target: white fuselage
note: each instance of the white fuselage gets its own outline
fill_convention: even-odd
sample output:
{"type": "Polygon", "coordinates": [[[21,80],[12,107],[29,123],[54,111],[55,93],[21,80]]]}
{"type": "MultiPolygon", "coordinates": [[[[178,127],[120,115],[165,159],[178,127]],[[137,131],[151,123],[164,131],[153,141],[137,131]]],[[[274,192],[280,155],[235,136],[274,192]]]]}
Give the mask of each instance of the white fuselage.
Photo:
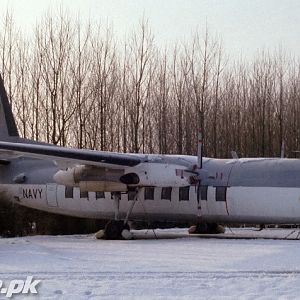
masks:
{"type": "MultiPolygon", "coordinates": [[[[179,200],[179,187],[172,188],[171,195],[171,200],[162,198],[162,188],[154,188],[154,200],[146,199],[143,190],[140,195],[139,199],[136,203],[131,215],[131,219],[142,220],[171,221],[188,221],[193,222],[202,220],[207,222],[236,223],[300,223],[300,188],[256,187],[231,187],[227,188],[226,201],[216,201],[216,187],[208,186],[207,193],[207,200],[201,200],[198,206],[196,188],[190,185],[189,192],[189,199],[179,200]]],[[[105,192],[103,197],[97,199],[95,192],[89,192],[82,195],[79,188],[73,188],[73,198],[66,198],[65,186],[53,184],[47,185],[1,185],[0,189],[7,191],[7,195],[16,202],[24,206],[54,213],[62,214],[80,217],[110,219],[114,217],[114,203],[110,193],[105,192]]],[[[122,194],[120,204],[120,218],[125,217],[132,200],[128,200],[128,194],[122,194]]]]}
{"type": "MultiPolygon", "coordinates": [[[[204,165],[208,172],[209,180],[202,183],[205,188],[198,199],[197,194],[197,189],[194,185],[181,186],[153,187],[141,188],[138,199],[130,216],[131,220],[193,222],[242,223],[278,223],[293,224],[300,223],[300,186],[299,177],[300,173],[299,162],[295,160],[280,160],[276,159],[222,160],[206,159],[204,165]],[[258,166],[262,165],[261,170],[257,170],[258,166]]],[[[79,187],[70,188],[51,182],[47,184],[41,182],[37,184],[28,182],[22,183],[0,183],[1,197],[24,206],[55,213],[79,217],[113,219],[115,214],[115,204],[110,192],[82,192],[79,187]]],[[[122,193],[119,208],[119,217],[124,218],[133,200],[127,193],[122,193]]],[[[185,157],[179,159],[189,159],[193,161],[197,158],[185,157]]],[[[45,165],[43,173],[48,169],[45,165]]],[[[164,175],[158,173],[157,178],[164,175]]],[[[156,178],[151,174],[153,181],[156,178]]],[[[179,168],[180,164],[175,166],[175,168],[179,168]]]]}

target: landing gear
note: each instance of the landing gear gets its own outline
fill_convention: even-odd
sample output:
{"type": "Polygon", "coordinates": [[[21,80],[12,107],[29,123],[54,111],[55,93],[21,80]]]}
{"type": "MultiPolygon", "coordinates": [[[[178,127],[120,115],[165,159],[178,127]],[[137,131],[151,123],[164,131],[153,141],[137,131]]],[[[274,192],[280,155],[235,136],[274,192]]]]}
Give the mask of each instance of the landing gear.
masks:
{"type": "Polygon", "coordinates": [[[116,240],[127,239],[132,239],[132,233],[130,232],[130,228],[128,224],[128,220],[136,202],[137,202],[139,193],[139,190],[136,190],[136,193],[134,199],[133,199],[129,208],[126,215],[125,220],[120,220],[119,217],[119,202],[121,198],[121,193],[112,193],[112,197],[114,202],[115,214],[115,219],[108,222],[106,225],[104,230],[101,230],[96,233],[95,236],[98,239],[116,240]]]}
{"type": "Polygon", "coordinates": [[[126,223],[125,225],[123,220],[117,220],[119,221],[113,220],[107,223],[105,227],[105,239],[114,240],[122,239],[124,238],[122,235],[123,230],[131,231],[130,230],[129,225],[126,223]]]}
{"type": "Polygon", "coordinates": [[[96,238],[99,239],[115,240],[130,239],[132,238],[129,225],[122,220],[110,220],[106,225],[104,231],[103,229],[98,231],[95,235],[96,238]]]}
{"type": "Polygon", "coordinates": [[[218,234],[226,232],[224,226],[214,223],[199,223],[196,225],[194,225],[190,227],[188,231],[190,235],[191,234],[218,234]]]}

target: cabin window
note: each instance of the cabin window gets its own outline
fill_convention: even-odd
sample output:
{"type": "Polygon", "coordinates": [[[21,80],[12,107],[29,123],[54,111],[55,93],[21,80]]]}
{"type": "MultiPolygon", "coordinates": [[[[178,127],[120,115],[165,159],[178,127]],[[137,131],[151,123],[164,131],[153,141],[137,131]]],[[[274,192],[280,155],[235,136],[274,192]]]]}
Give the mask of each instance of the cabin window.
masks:
{"type": "Polygon", "coordinates": [[[135,197],[136,193],[136,191],[128,191],[128,201],[133,201],[135,197]]]}
{"type": "Polygon", "coordinates": [[[154,188],[152,187],[145,187],[144,194],[144,199],[147,200],[154,200],[154,188]]]}
{"type": "Polygon", "coordinates": [[[86,191],[81,191],[80,189],[80,198],[88,198],[88,192],[86,191]]]}
{"type": "Polygon", "coordinates": [[[200,186],[200,190],[201,200],[207,200],[207,196],[208,186],[200,186]]]}
{"type": "Polygon", "coordinates": [[[73,198],[73,187],[67,186],[65,188],[65,198],[73,198]]]}
{"type": "Polygon", "coordinates": [[[96,194],[96,199],[101,199],[105,198],[105,195],[103,191],[97,191],[96,194]]]}
{"type": "Polygon", "coordinates": [[[189,188],[190,190],[189,186],[185,186],[187,187],[180,187],[179,190],[179,201],[189,201],[189,188]]]}
{"type": "Polygon", "coordinates": [[[163,187],[161,191],[161,199],[168,200],[172,201],[171,200],[172,187],[163,187]]]}
{"type": "Polygon", "coordinates": [[[216,201],[226,201],[226,197],[227,187],[223,186],[218,186],[220,187],[216,187],[216,201]]]}

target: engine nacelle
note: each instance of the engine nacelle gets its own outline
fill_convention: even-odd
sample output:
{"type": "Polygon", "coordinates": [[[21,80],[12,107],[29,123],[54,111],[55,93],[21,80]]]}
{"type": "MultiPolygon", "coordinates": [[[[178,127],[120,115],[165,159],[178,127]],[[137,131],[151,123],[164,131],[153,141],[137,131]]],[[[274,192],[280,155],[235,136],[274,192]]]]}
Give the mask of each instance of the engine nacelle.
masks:
{"type": "Polygon", "coordinates": [[[111,169],[89,166],[76,166],[65,171],[61,170],[54,175],[54,179],[57,183],[62,185],[79,187],[84,191],[105,191],[109,192],[120,191],[127,191],[129,187],[143,187],[147,186],[166,187],[179,187],[186,186],[190,184],[189,176],[186,175],[186,171],[182,166],[170,164],[156,163],[143,163],[134,167],[130,167],[126,169],[111,169]]]}
{"type": "Polygon", "coordinates": [[[143,163],[135,167],[128,168],[125,175],[120,178],[121,182],[122,182],[131,186],[146,186],[169,187],[180,187],[190,185],[190,181],[189,176],[186,176],[186,169],[179,165],[158,163],[143,163]]]}
{"type": "Polygon", "coordinates": [[[53,178],[59,184],[68,186],[79,187],[83,190],[90,191],[123,191],[128,188],[120,181],[120,177],[124,174],[124,170],[114,169],[109,169],[90,166],[84,166],[80,165],[69,169],[65,171],[61,170],[56,173],[53,178]]]}

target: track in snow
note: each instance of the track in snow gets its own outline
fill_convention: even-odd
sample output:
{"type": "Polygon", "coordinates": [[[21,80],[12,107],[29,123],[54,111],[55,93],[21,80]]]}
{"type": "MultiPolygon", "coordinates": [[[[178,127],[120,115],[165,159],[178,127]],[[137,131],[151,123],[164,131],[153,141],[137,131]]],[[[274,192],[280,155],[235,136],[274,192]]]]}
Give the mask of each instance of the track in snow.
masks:
{"type": "MultiPolygon", "coordinates": [[[[45,299],[180,299],[238,299],[274,299],[281,298],[297,299],[300,294],[300,240],[269,240],[224,239],[188,237],[186,230],[157,230],[156,233],[160,239],[149,239],[151,232],[135,231],[136,237],[141,239],[129,241],[105,241],[97,240],[91,235],[61,236],[41,236],[5,239],[0,239],[0,280],[7,281],[24,278],[28,275],[33,275],[37,279],[41,279],[42,283],[38,289],[40,298],[45,299]]],[[[233,235],[248,238],[262,237],[269,238],[284,238],[293,230],[266,230],[261,232],[244,230],[233,230],[233,235]]]]}

